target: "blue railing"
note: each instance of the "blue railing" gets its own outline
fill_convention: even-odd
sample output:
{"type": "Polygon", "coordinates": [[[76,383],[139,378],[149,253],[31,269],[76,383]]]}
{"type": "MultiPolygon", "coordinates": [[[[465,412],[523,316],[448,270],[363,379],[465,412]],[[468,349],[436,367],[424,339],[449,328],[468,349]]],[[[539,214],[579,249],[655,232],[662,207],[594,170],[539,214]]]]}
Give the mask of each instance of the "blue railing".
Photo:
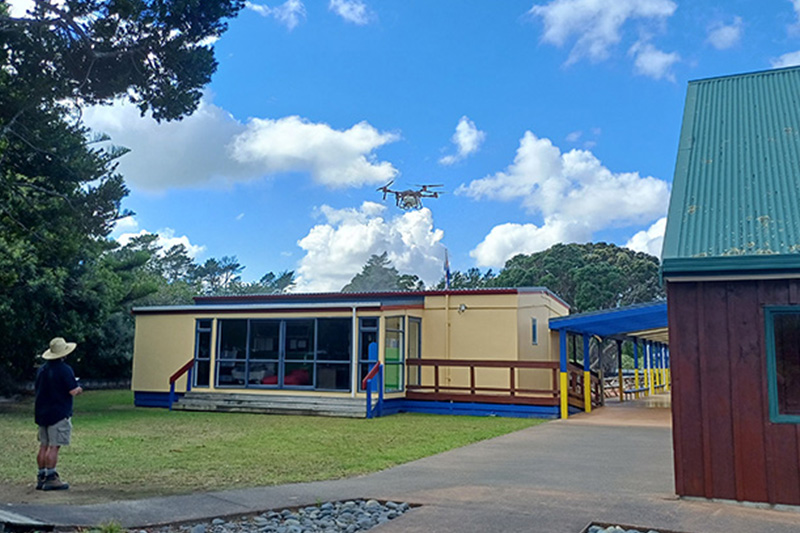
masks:
{"type": "Polygon", "coordinates": [[[383,374],[383,365],[378,361],[362,381],[362,387],[366,392],[366,418],[370,419],[376,417],[382,416],[382,412],[384,397],[383,374]],[[378,399],[374,407],[372,401],[372,393],[376,388],[378,395],[378,399]]]}
{"type": "Polygon", "coordinates": [[[187,381],[186,392],[191,392],[192,376],[192,371],[194,364],[194,358],[185,364],[173,374],[169,378],[170,387],[169,398],[169,410],[172,410],[172,407],[175,400],[175,383],[183,374],[187,374],[187,381]]]}

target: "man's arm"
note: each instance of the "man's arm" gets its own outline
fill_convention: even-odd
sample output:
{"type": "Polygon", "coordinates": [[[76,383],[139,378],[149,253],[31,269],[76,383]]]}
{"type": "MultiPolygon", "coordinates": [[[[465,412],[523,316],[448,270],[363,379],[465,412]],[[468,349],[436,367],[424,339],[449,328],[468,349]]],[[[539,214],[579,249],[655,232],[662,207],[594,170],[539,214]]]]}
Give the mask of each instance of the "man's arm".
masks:
{"type": "Polygon", "coordinates": [[[80,386],[77,387],[69,391],[69,394],[73,396],[73,397],[78,395],[82,393],[83,391],[82,387],[80,386]]]}

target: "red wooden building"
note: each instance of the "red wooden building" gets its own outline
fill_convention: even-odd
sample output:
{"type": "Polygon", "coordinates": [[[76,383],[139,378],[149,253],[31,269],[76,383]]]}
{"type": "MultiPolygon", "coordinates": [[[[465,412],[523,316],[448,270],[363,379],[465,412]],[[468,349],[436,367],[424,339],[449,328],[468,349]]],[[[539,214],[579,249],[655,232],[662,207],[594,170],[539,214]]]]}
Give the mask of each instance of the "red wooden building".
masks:
{"type": "Polygon", "coordinates": [[[695,81],[689,84],[663,252],[663,271],[668,297],[669,331],[673,385],[673,427],[676,491],[682,496],[800,505],[800,69],[792,68],[695,81]]]}

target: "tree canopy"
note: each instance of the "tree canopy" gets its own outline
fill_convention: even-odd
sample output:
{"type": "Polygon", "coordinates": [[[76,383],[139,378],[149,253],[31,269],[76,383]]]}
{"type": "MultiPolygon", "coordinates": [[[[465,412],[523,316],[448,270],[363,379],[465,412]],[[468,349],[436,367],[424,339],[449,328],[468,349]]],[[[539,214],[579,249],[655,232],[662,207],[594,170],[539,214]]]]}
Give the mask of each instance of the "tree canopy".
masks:
{"type": "Polygon", "coordinates": [[[424,283],[415,275],[401,275],[388,258],[388,253],[384,252],[378,256],[374,254],[370,257],[360,273],[356,274],[350,282],[342,288],[342,292],[363,292],[409,290],[424,290],[424,283]]]}
{"type": "Polygon", "coordinates": [[[241,0],[35,0],[27,16],[10,17],[7,2],[0,2],[0,337],[5,342],[0,362],[0,376],[13,380],[32,375],[33,358],[56,334],[80,341],[83,354],[102,353],[103,345],[114,344],[119,310],[150,290],[157,290],[154,280],[133,276],[148,260],[140,249],[111,254],[114,245],[107,238],[116,220],[131,214],[120,207],[128,191],[114,161],[125,149],[96,147],[105,138],[91,133],[81,124],[81,106],[126,98],[157,120],[177,120],[196,109],[204,87],[217,66],[209,43],[226,29],[226,20],[245,5],[241,0]]]}
{"type": "Polygon", "coordinates": [[[491,282],[491,286],[506,287],[537,286],[547,287],[571,305],[573,313],[604,309],[657,300],[666,298],[659,281],[659,259],[653,256],[602,242],[581,244],[556,244],[547,250],[529,255],[518,255],[507,261],[503,270],[491,282]]]}

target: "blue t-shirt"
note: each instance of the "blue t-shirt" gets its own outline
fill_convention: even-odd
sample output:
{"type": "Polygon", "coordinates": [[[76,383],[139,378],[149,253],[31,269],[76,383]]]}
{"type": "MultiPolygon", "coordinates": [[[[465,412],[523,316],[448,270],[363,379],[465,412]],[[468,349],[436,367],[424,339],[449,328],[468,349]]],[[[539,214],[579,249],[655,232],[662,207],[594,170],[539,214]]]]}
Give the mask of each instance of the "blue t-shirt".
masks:
{"type": "Polygon", "coordinates": [[[38,426],[49,426],[73,415],[73,397],[69,392],[79,386],[72,369],[62,358],[48,362],[38,369],[35,385],[35,421],[38,426]]]}

